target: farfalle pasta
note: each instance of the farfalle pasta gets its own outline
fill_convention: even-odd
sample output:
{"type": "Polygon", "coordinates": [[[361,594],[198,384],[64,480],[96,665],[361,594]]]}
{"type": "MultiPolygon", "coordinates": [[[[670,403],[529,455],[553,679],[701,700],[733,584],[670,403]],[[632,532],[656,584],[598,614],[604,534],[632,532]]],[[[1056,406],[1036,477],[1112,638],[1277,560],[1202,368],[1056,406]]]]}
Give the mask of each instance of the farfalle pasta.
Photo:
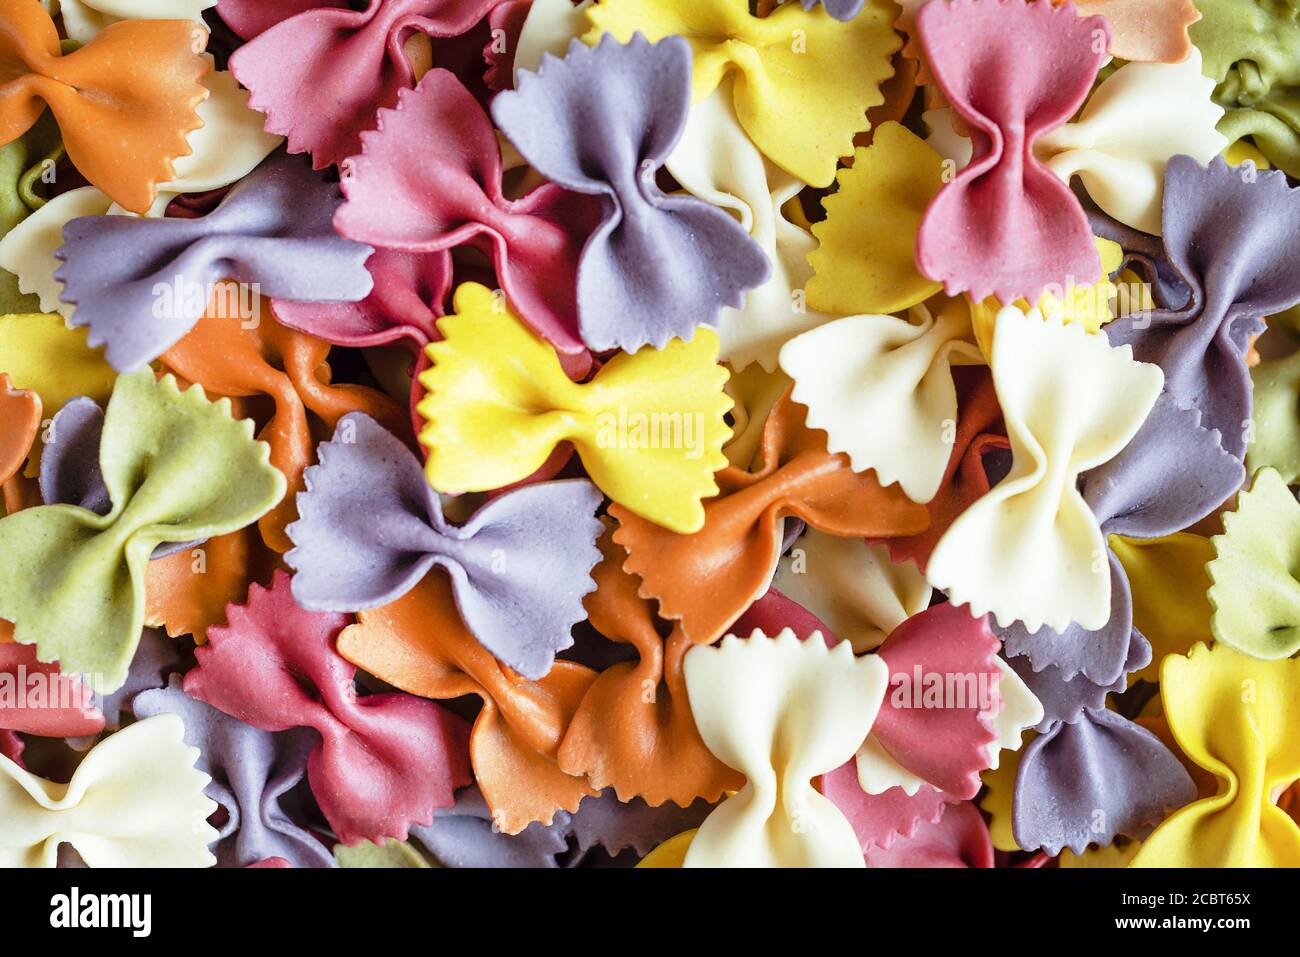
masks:
{"type": "Polygon", "coordinates": [[[728,372],[716,364],[717,338],[709,329],[697,330],[692,341],[675,340],[662,349],[615,356],[586,384],[575,383],[566,375],[554,351],[524,328],[515,315],[485,288],[471,283],[456,290],[455,313],[437,323],[444,339],[427,347],[432,366],[420,379],[428,394],[418,409],[427,422],[419,440],[429,451],[427,474],[435,490],[452,493],[491,489],[523,480],[542,466],[558,442],[572,441],[596,487],[633,512],[686,534],[698,530],[705,520],[700,500],[718,489],[712,473],[725,462],[720,449],[729,431],[722,418],[732,401],[721,391],[728,372]],[[474,457],[446,454],[467,442],[478,446],[474,457]]]}
{"type": "MultiPolygon", "coordinates": [[[[1300,650],[1300,365],[1298,23],[1294,0],[0,0],[0,866],[328,870],[331,889],[393,867],[437,896],[430,868],[603,869],[646,867],[1057,868],[1300,866],[1293,665],[1300,650]]],[[[1003,894],[981,911],[985,879],[946,903],[924,889],[929,924],[980,928],[997,912],[1030,931],[1036,910],[1003,894]]]]}
{"type": "Polygon", "coordinates": [[[929,580],[977,613],[991,611],[1001,626],[1020,620],[1032,634],[1045,624],[1058,631],[1073,622],[1096,629],[1109,618],[1110,576],[1106,566],[1095,559],[1105,551],[1100,528],[1074,485],[1080,474],[1115,457],[1140,428],[1160,392],[1164,379],[1159,367],[1135,361],[1129,350],[1109,346],[1103,336],[1089,336],[1076,325],[1063,325],[1009,305],[998,315],[990,364],[1011,445],[1013,463],[1008,476],[957,518],[936,545],[926,569],[929,580]],[[1001,555],[984,554],[976,561],[969,549],[974,542],[1011,544],[1001,555]],[[1033,528],[1035,548],[1018,553],[1015,544],[1026,540],[1033,528]],[[1063,370],[1085,368],[1089,374],[1076,377],[1063,370]]]}

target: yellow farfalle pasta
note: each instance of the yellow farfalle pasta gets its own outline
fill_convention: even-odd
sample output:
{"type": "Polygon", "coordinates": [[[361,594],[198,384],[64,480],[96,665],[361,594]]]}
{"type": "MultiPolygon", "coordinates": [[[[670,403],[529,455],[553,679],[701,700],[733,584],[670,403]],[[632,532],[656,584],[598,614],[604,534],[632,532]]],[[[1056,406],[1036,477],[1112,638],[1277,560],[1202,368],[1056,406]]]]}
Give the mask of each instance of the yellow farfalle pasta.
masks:
{"type": "Polygon", "coordinates": [[[732,402],[723,389],[729,373],[717,363],[718,338],[712,330],[700,327],[691,341],[671,340],[664,349],[617,354],[585,385],[567,378],[552,347],[529,331],[499,296],[479,284],[465,283],[456,289],[453,314],[437,322],[444,339],[426,347],[433,364],[419,379],[429,393],[418,406],[427,423],[419,439],[429,450],[426,472],[433,488],[451,494],[496,489],[526,478],[541,467],[560,442],[572,442],[594,483],[615,501],[647,519],[684,535],[700,530],[705,520],[701,500],[718,492],[712,473],[728,464],[721,450],[730,433],[724,417],[732,402]]]}
{"type": "Polygon", "coordinates": [[[1167,656],[1161,670],[1161,692],[1165,715],[1180,748],[1191,760],[1219,778],[1219,792],[1176,811],[1146,839],[1131,866],[1140,867],[1300,867],[1300,826],[1274,802],[1276,793],[1300,777],[1300,738],[1294,730],[1300,721],[1300,660],[1262,661],[1220,644],[1210,648],[1198,643],[1187,656],[1167,656]]]}
{"type": "Polygon", "coordinates": [[[869,0],[852,21],[838,22],[820,6],[805,11],[800,4],[786,3],[766,17],[751,16],[747,0],[603,0],[587,10],[591,29],[582,39],[593,44],[606,32],[625,43],[638,31],[652,41],[678,34],[689,41],[694,52],[693,101],[705,99],[729,74],[735,74],[735,110],[741,124],[759,149],[780,167],[808,184],[825,188],[833,182],[838,159],[853,153],[853,135],[867,128],[866,110],[885,101],[878,86],[894,72],[889,58],[901,47],[901,38],[892,30],[893,5],[882,0],[869,0]]]}

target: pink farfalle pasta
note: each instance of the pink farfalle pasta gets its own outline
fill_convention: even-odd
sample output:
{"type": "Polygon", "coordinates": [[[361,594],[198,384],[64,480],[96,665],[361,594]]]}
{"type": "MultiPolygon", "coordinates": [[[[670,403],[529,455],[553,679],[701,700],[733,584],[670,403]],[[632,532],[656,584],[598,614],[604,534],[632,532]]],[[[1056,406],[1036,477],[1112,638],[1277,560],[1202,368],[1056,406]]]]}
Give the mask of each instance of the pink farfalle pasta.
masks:
{"type": "Polygon", "coordinates": [[[391,837],[404,840],[411,825],[431,823],[434,808],[451,806],[455,789],[469,783],[467,727],[462,720],[429,701],[401,694],[358,695],[353,680],[355,669],[335,649],[335,639],[351,619],[347,615],[304,611],[292,599],[289,576],[280,571],[269,589],[253,584],[246,605],[227,608],[228,625],[208,629],[207,644],[197,651],[198,665],[185,676],[184,691],[254,727],[271,732],[311,726],[322,738],[308,757],[308,781],[332,829],[345,844],[391,837]]]}

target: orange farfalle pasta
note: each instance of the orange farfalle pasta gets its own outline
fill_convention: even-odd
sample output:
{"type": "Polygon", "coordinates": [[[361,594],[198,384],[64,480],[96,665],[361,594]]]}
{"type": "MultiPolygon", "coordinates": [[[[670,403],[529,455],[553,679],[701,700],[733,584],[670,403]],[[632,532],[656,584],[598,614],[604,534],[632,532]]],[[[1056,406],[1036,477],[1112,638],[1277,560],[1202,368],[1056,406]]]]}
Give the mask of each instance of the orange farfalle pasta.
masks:
{"type": "Polygon", "coordinates": [[[40,427],[42,412],[42,404],[38,394],[29,390],[13,389],[8,374],[0,373],[0,483],[5,486],[7,508],[9,483],[16,477],[27,459],[40,427]]]}
{"type": "Polygon", "coordinates": [[[687,694],[682,659],[695,644],[677,624],[666,638],[661,635],[652,602],[638,596],[638,579],[622,570],[623,551],[607,534],[599,541],[604,560],[592,571],[598,587],[585,601],[592,626],[608,639],[632,645],[640,656],[636,662],[618,662],[598,675],[576,710],[558,754],[561,768],[575,775],[585,775],[595,789],[614,788],[622,802],[639,796],[654,807],[671,800],[684,807],[699,797],[714,803],[725,790],[737,790],[745,779],[717,759],[706,747],[695,724],[687,694]]]}
{"type": "Polygon", "coordinates": [[[405,692],[433,699],[449,699],[472,694],[484,702],[471,731],[470,754],[475,777],[497,828],[509,834],[519,833],[532,822],[550,823],[557,810],[575,811],[583,797],[596,794],[585,778],[566,774],[556,763],[557,751],[573,714],[596,675],[588,667],[560,660],[544,678],[536,681],[524,678],[500,662],[467,630],[458,614],[447,575],[433,571],[396,602],[357,613],[358,622],[342,631],[336,644],[341,655],[360,668],[405,692]]]}
{"type": "MultiPolygon", "coordinates": [[[[405,408],[383,393],[358,385],[331,385],[327,360],[330,344],[284,326],[265,316],[254,325],[211,309],[188,334],[161,357],[167,369],[201,385],[210,393],[225,396],[270,395],[276,409],[257,437],[271,445],[271,463],[285,475],[290,486],[287,495],[257,523],[268,546],[281,554],[293,546],[283,529],[297,517],[295,494],[304,488],[302,473],[315,460],[315,440],[307,414],[308,410],[320,418],[331,433],[341,416],[354,411],[364,412],[399,436],[409,437],[411,429],[405,408]]],[[[213,303],[239,301],[218,285],[213,294],[213,303]]],[[[269,314],[269,305],[263,300],[260,308],[269,314]]]]}
{"type": "Polygon", "coordinates": [[[872,472],[854,473],[846,455],[827,452],[825,433],[806,427],[806,409],[793,402],[788,391],[774,408],[765,425],[759,466],[754,473],[730,466],[716,474],[720,494],[704,502],[705,522],[701,531],[688,535],[673,533],[613,504],[609,511],[621,524],[612,537],[630,553],[623,568],[642,578],[641,596],[658,599],[661,617],[681,623],[682,632],[693,641],[713,641],[767,589],[780,555],[785,517],[795,517],[824,532],[844,537],[888,538],[922,532],[931,521],[925,506],[910,501],[897,485],[882,488],[872,472]]]}
{"type": "Polygon", "coordinates": [[[129,211],[144,214],[156,198],[158,185],[174,178],[173,160],[190,154],[187,135],[203,125],[195,109],[209,94],[200,81],[212,70],[212,59],[201,54],[208,34],[202,25],[182,20],[126,20],[107,27],[83,47],[63,56],[57,26],[38,0],[6,0],[0,7],[0,145],[12,142],[33,126],[48,106],[58,123],[68,156],[87,180],[129,211]]]}

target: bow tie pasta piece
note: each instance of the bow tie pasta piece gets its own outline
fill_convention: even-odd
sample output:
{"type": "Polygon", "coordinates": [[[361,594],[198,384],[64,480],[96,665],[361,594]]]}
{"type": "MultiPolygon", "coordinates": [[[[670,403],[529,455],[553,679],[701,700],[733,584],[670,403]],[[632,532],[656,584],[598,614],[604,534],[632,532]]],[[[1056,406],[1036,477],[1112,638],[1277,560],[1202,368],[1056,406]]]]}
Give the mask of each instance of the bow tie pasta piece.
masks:
{"type": "Polygon", "coordinates": [[[505,198],[500,149],[490,120],[459,80],[447,70],[433,69],[413,91],[403,91],[394,109],[380,111],[377,129],[362,136],[362,154],[350,158],[342,186],[347,199],[334,218],[340,235],[383,248],[430,254],[470,245],[489,255],[508,300],[524,321],[563,353],[585,354],[578,323],[577,286],[578,263],[585,244],[601,218],[600,201],[546,182],[517,199],[505,198]]]}
{"type": "Polygon", "coordinates": [[[1243,655],[1222,643],[1211,648],[1198,643],[1186,656],[1170,655],[1161,668],[1161,694],[1165,716],[1180,748],[1196,765],[1213,773],[1218,780],[1218,793],[1190,804],[1170,816],[1144,841],[1133,867],[1300,867],[1300,827],[1276,805],[1274,795],[1300,777],[1300,741],[1294,733],[1300,710],[1300,660],[1263,661],[1243,655]]]}
{"type": "Polygon", "coordinates": [[[614,0],[589,7],[587,16],[592,28],[582,39],[593,44],[606,32],[625,43],[638,31],[654,41],[676,33],[690,42],[694,54],[693,101],[703,100],[730,74],[736,75],[735,106],[740,122],[757,147],[779,167],[814,187],[831,186],[839,158],[853,153],[853,135],[867,127],[866,110],[884,102],[878,85],[892,74],[890,59],[902,43],[891,27],[889,4],[873,0],[848,23],[837,22],[823,9],[808,11],[788,2],[763,19],[751,15],[744,0],[614,0]]]}
{"type": "Polygon", "coordinates": [[[1181,154],[1206,164],[1227,147],[1227,140],[1214,128],[1224,113],[1210,98],[1214,82],[1202,75],[1200,52],[1194,48],[1182,63],[1127,63],[1100,83],[1088,100],[1078,119],[1047,132],[1034,141],[1034,155],[1066,183],[1077,175],[1090,196],[1102,210],[1120,222],[1158,236],[1161,225],[1161,200],[1165,167],[1170,157],[1181,154]]]}
{"type": "Polygon", "coordinates": [[[1279,171],[1257,172],[1253,166],[1231,168],[1219,157],[1203,168],[1189,157],[1175,156],[1167,164],[1163,205],[1163,246],[1168,265],[1181,283],[1183,296],[1156,309],[1109,323],[1105,332],[1113,344],[1130,344],[1137,359],[1158,364],[1166,375],[1166,388],[1181,405],[1202,410],[1204,427],[1219,430],[1224,447],[1240,459],[1244,454],[1250,429],[1251,383],[1246,359],[1250,338],[1262,330],[1262,317],[1277,314],[1300,302],[1300,247],[1290,239],[1300,227],[1300,191],[1289,187],[1286,176],[1279,171]]]}
{"type": "Polygon", "coordinates": [[[680,37],[668,37],[652,45],[639,35],[623,46],[607,34],[594,49],[573,40],[563,61],[546,55],[537,74],[522,72],[516,76],[516,90],[503,92],[492,102],[492,114],[502,132],[538,172],[571,191],[600,197],[604,216],[582,250],[577,277],[578,324],[584,343],[595,352],[618,348],[633,352],[647,344],[659,350],[673,337],[689,338],[699,324],[716,325],[720,308],[740,306],[745,290],[763,283],[771,272],[765,254],[726,212],[690,196],[665,196],[655,183],[655,175],[682,135],[690,100],[690,46],[680,37]]]}
{"type": "Polygon", "coordinates": [[[689,534],[705,522],[701,499],[718,491],[712,474],[727,463],[720,448],[730,433],[723,416],[732,403],[723,390],[728,372],[716,363],[717,337],[710,329],[698,329],[692,341],[673,340],[663,349],[619,354],[606,363],[588,384],[576,384],[565,375],[553,348],[530,334],[510,308],[481,284],[465,283],[455,291],[455,313],[437,323],[444,339],[426,350],[434,365],[419,378],[429,393],[418,408],[428,422],[419,439],[430,450],[426,468],[430,484],[439,491],[454,494],[500,488],[536,473],[560,441],[571,440],[596,486],[627,509],[669,529],[689,534]]]}
{"type": "MultiPolygon", "coordinates": [[[[335,164],[360,152],[361,133],[373,129],[378,111],[394,106],[401,92],[415,86],[416,76],[412,63],[402,52],[402,43],[413,31],[435,41],[441,55],[453,62],[475,63],[480,78],[483,71],[482,50],[491,38],[479,27],[496,0],[371,0],[364,10],[342,9],[327,3],[324,9],[297,9],[273,23],[264,23],[262,31],[232,54],[229,67],[242,84],[252,92],[251,106],[266,114],[266,130],[287,136],[289,153],[310,152],[315,170],[335,164]]],[[[464,69],[468,78],[476,67],[464,69]]]]}
{"type": "Polygon", "coordinates": [[[113,507],[105,516],[73,506],[52,505],[29,508],[0,520],[0,550],[13,560],[13,573],[0,582],[0,616],[14,622],[17,642],[36,645],[42,661],[59,660],[65,669],[89,676],[98,691],[111,691],[122,684],[144,622],[145,566],[156,545],[165,542],[187,542],[227,533],[250,523],[281,499],[286,481],[267,461],[267,447],[253,440],[251,422],[230,418],[228,398],[211,404],[198,387],[181,394],[172,376],[157,381],[148,370],[118,379],[106,412],[99,461],[113,507]]]}
{"type": "Polygon", "coordinates": [[[805,185],[763,156],[748,138],[735,113],[732,78],[726,78],[711,95],[690,107],[681,137],[664,166],[690,194],[732,213],[771,263],[771,274],[767,281],[747,292],[739,308],[722,308],[718,326],[722,358],[737,372],[756,362],[769,372],[776,368],[779,347],[793,335],[824,322],[829,317],[807,306],[804,287],[813,273],[806,258],[817,245],[810,231],[786,214],[805,185]]]}
{"type": "Polygon", "coordinates": [[[304,611],[291,597],[289,575],[277,572],[269,589],[252,585],[246,605],[227,608],[227,626],[208,629],[207,643],[196,650],[197,666],[185,675],[183,691],[254,727],[273,732],[306,727],[320,734],[307,759],[310,788],[335,834],[345,843],[393,837],[404,841],[411,823],[430,823],[435,806],[451,806],[455,789],[470,782],[463,721],[430,701],[394,693],[358,696],[354,682],[355,670],[335,649],[335,641],[348,623],[347,615],[304,611]]]}
{"type": "Polygon", "coordinates": [[[1075,486],[1079,475],[1118,455],[1138,431],[1159,394],[1164,379],[1158,367],[1135,361],[1127,348],[1113,348],[1101,337],[1009,306],[997,316],[991,366],[1012,449],[1013,464],[1009,475],[957,518],[934,549],[927,567],[927,578],[957,603],[970,603],[973,614],[992,611],[1001,626],[1022,620],[1030,633],[1045,625],[1062,632],[1072,621],[1093,630],[1107,622],[1111,607],[1110,574],[1104,561],[1105,545],[1097,520],[1075,486]]]}
{"type": "Polygon", "coordinates": [[[1020,759],[1014,794],[1014,832],[1017,845],[1028,850],[1041,848],[1054,857],[1065,847],[1080,855],[1090,843],[1105,848],[1120,834],[1141,840],[1173,810],[1195,800],[1196,787],[1180,762],[1152,732],[1111,711],[1090,707],[1070,722],[1057,721],[1027,745],[1020,759]]]}
{"type": "MultiPolygon", "coordinates": [[[[282,141],[261,131],[261,116],[247,107],[247,95],[229,72],[221,71],[208,74],[203,81],[210,94],[196,109],[203,125],[188,136],[191,152],[174,163],[173,179],[159,186],[156,199],[144,216],[163,217],[170,203],[183,193],[200,193],[224,187],[242,178],[259,165],[282,141]]],[[[68,222],[79,217],[123,214],[127,211],[95,187],[83,187],[62,193],[44,204],[0,240],[0,266],[17,276],[21,292],[38,298],[40,310],[71,316],[75,307],[60,300],[63,285],[54,277],[61,264],[56,254],[63,243],[63,228],[68,222]]]]}
{"type": "Polygon", "coordinates": [[[970,800],[980,791],[980,772],[998,766],[1002,749],[1019,749],[1022,730],[1038,723],[1044,713],[1041,705],[1016,674],[997,655],[999,643],[984,618],[973,618],[968,610],[944,602],[913,616],[892,631],[876,651],[890,670],[890,687],[874,726],[855,758],[858,783],[865,793],[878,796],[897,786],[912,797],[925,786],[942,793],[951,800],[970,800]]]}
{"type": "Polygon", "coordinates": [[[208,848],[219,835],[205,820],[218,806],[203,794],[209,778],[194,766],[199,751],[183,743],[183,721],[174,715],[161,715],[140,721],[106,738],[85,756],[66,785],[45,780],[27,772],[6,757],[0,756],[0,865],[8,867],[55,867],[59,844],[68,843],[90,867],[209,867],[215,860],[208,848]]]}
{"type": "Polygon", "coordinates": [[[816,309],[841,315],[903,312],[939,291],[940,285],[917,271],[916,237],[927,208],[943,183],[943,161],[935,151],[899,123],[888,122],[875,129],[871,145],[856,150],[852,166],[839,170],[838,189],[823,200],[827,218],[811,228],[820,245],[807,257],[815,273],[806,286],[810,305],[816,309]]]}
{"type": "Polygon", "coordinates": [[[620,524],[613,538],[629,552],[624,568],[643,579],[640,594],[658,599],[662,618],[681,621],[683,632],[694,641],[714,641],[768,587],[781,552],[784,517],[794,517],[828,533],[849,537],[885,537],[922,531],[929,519],[924,507],[909,500],[896,486],[882,487],[873,475],[855,473],[845,455],[827,452],[822,434],[806,427],[804,411],[786,394],[766,422],[760,467],[752,472],[731,466],[717,474],[719,493],[705,502],[698,532],[665,529],[617,502],[609,512],[620,524]]]}
{"type": "Polygon", "coordinates": [[[1228,111],[1218,128],[1230,141],[1252,143],[1274,165],[1291,175],[1300,175],[1300,118],[1296,114],[1297,90],[1300,85],[1300,25],[1289,2],[1240,4],[1232,0],[1195,0],[1204,19],[1190,27],[1191,38],[1205,57],[1204,72],[1216,82],[1214,99],[1228,111]]]}
{"type": "Polygon", "coordinates": [[[957,397],[951,369],[954,364],[982,364],[983,355],[973,340],[968,308],[959,300],[948,300],[934,316],[924,305],[913,308],[910,320],[884,315],[862,315],[833,320],[788,342],[781,350],[782,369],[795,380],[791,400],[808,407],[808,427],[827,432],[827,451],[847,454],[855,472],[874,470],[882,486],[897,482],[909,499],[922,503],[931,501],[939,490],[951,451],[945,424],[957,421],[957,397]]]}
{"type": "MultiPolygon", "coordinates": [[[[336,188],[295,158],[279,154],[235,186],[212,213],[194,219],[93,216],[72,220],[63,229],[64,244],[55,254],[64,262],[54,277],[64,284],[62,299],[77,307],[70,322],[89,329],[91,346],[105,345],[107,359],[120,371],[132,371],[158,357],[194,326],[204,313],[220,280],[231,279],[275,298],[360,301],[371,291],[371,278],[363,264],[374,250],[336,235],[331,220],[340,202],[336,188]],[[135,250],[131,258],[119,255],[124,247],[135,250]]],[[[243,319],[242,310],[221,306],[236,319],[243,319]]]]}
{"type": "Polygon", "coordinates": [[[179,675],[173,675],[169,686],[143,691],[132,700],[132,711],[143,720],[159,714],[174,714],[184,721],[186,743],[198,749],[197,769],[212,778],[204,792],[225,810],[227,817],[218,835],[215,850],[218,867],[245,867],[275,856],[296,867],[334,867],[334,858],[319,840],[289,816],[281,801],[304,777],[314,734],[306,729],[272,733],[252,727],[183,692],[179,675]]]}
{"type": "Polygon", "coordinates": [[[638,596],[639,580],[622,568],[626,555],[608,534],[599,541],[604,558],[593,572],[598,588],[585,599],[591,624],[604,638],[632,646],[637,660],[615,662],[594,678],[571,717],[558,754],[560,767],[572,775],[584,775],[595,788],[612,788],[623,801],[638,795],[655,807],[671,801],[684,807],[699,797],[714,802],[726,791],[741,787],[742,781],[704,746],[692,716],[683,671],[683,659],[695,644],[677,626],[665,638],[650,601],[638,596]]]}
{"type": "Polygon", "coordinates": [[[829,649],[818,631],[801,641],[788,629],[771,639],[756,630],[745,640],[729,634],[718,647],[698,646],[685,656],[685,677],[692,710],[704,742],[722,762],[745,775],[746,785],[724,801],[704,820],[686,855],[685,866],[704,867],[764,866],[863,867],[862,853],[854,830],[837,807],[813,788],[811,780],[845,763],[870,731],[888,684],[888,669],[878,656],[855,657],[846,642],[829,649]]]}
{"type": "Polygon", "coordinates": [[[574,711],[595,676],[586,666],[559,660],[539,682],[524,678],[499,662],[466,628],[457,613],[450,583],[444,576],[430,575],[392,604],[358,613],[358,623],[344,629],[337,639],[340,654],[369,673],[410,694],[441,700],[475,694],[484,701],[470,732],[469,753],[475,781],[481,789],[499,829],[515,835],[535,822],[550,823],[560,811],[573,811],[584,797],[595,793],[585,778],[566,773],[556,764],[556,753],[574,711]]]}
{"type": "Polygon", "coordinates": [[[972,161],[937,194],[927,210],[917,238],[916,261],[923,275],[943,283],[949,296],[965,291],[978,301],[992,294],[1005,304],[1022,297],[1033,303],[1048,284],[1099,276],[1099,262],[1085,215],[1068,187],[1037,160],[1028,156],[1038,136],[1068,121],[1086,97],[1106,52],[1094,38],[1110,36],[1102,17],[1079,18],[1070,4],[1060,7],[1020,0],[958,0],[923,5],[916,20],[927,60],[941,90],[958,115],[977,133],[972,161]],[[1038,52],[1026,59],[1027,48],[1038,52]]]}
{"type": "Polygon", "coordinates": [[[1270,660],[1288,658],[1300,650],[1300,582],[1295,578],[1300,552],[1300,504],[1275,470],[1263,469],[1255,477],[1252,488],[1239,495],[1236,510],[1223,514],[1224,533],[1211,539],[1216,557],[1206,567],[1212,583],[1207,595],[1214,611],[1211,624],[1215,639],[1253,657],[1270,660]]]}
{"type": "Polygon", "coordinates": [[[595,544],[604,526],[595,516],[603,497],[588,481],[574,480],[532,484],[494,498],[459,527],[446,522],[438,496],[428,485],[420,461],[403,443],[364,414],[351,414],[340,420],[333,441],[319,445],[320,464],[306,470],[307,490],[297,497],[301,518],[286,530],[296,546],[285,558],[296,573],[291,582],[300,605],[311,610],[354,611],[395,602],[438,565],[448,574],[460,613],[471,632],[504,663],[529,678],[539,679],[549,671],[556,653],[572,645],[571,627],[585,617],[581,599],[595,587],[590,572],[601,556],[595,544]]]}
{"type": "MultiPolygon", "coordinates": [[[[1184,62],[1195,50],[1188,32],[1189,27],[1202,18],[1197,8],[1204,1],[1182,0],[1080,0],[1074,5],[1080,17],[1104,16],[1111,30],[1108,52],[1118,59],[1137,62],[1174,64],[1184,62]]],[[[1063,0],[1052,0],[1059,4],[1063,0]]]]}
{"type": "Polygon", "coordinates": [[[86,179],[129,210],[142,214],[152,205],[159,184],[174,177],[173,161],[189,152],[185,136],[202,125],[196,109],[208,93],[200,82],[213,66],[201,52],[207,31],[199,24],[173,20],[135,20],[113,24],[80,49],[62,56],[56,26],[37,0],[11,0],[0,13],[0,142],[8,143],[30,128],[48,105],[59,125],[69,157],[86,179]]]}

